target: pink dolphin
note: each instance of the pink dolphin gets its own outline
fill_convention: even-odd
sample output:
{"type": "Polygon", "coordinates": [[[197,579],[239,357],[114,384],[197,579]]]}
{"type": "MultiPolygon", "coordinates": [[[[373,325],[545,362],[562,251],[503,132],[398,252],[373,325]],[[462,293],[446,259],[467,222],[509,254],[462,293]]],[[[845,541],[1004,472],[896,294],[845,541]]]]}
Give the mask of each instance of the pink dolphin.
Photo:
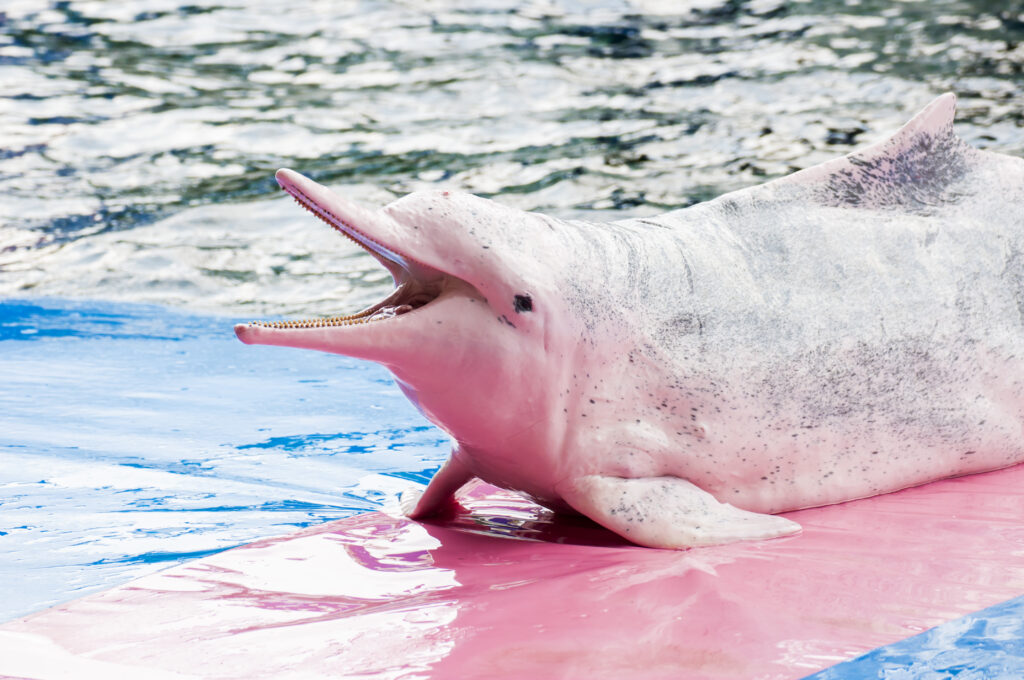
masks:
{"type": "Polygon", "coordinates": [[[949,93],[934,101],[893,136],[866,149],[780,179],[660,216],[601,224],[553,219],[455,192],[414,193],[379,210],[365,208],[288,169],[277,172],[279,184],[309,211],[368,250],[391,272],[397,288],[386,299],[353,316],[237,325],[242,342],[317,349],[376,361],[388,367],[411,400],[455,441],[451,457],[407,511],[412,518],[435,514],[472,477],[524,493],[548,507],[574,509],[638,545],[679,548],[788,535],[801,527],[776,513],[867,497],[944,478],[1010,466],[1024,459],[1024,160],[972,149],[952,132],[956,98],[949,93]]]}

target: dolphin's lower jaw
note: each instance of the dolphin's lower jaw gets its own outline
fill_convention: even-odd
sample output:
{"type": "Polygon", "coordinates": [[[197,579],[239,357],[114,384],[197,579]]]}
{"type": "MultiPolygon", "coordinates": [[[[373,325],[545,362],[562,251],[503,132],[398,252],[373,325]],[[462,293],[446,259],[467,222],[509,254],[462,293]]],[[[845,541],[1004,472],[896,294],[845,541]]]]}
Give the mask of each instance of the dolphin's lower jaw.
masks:
{"type": "Polygon", "coordinates": [[[424,340],[429,334],[441,331],[436,322],[451,314],[449,310],[472,299],[472,288],[457,279],[445,277],[427,294],[419,294],[409,302],[402,297],[408,294],[401,286],[385,300],[351,316],[273,322],[259,321],[235,325],[234,330],[238,338],[246,344],[272,345],[317,350],[388,364],[417,362],[416,358],[425,354],[424,340]]]}
{"type": "Polygon", "coordinates": [[[383,300],[355,314],[331,317],[278,321],[254,321],[251,325],[263,328],[283,330],[351,326],[381,321],[405,314],[421,307],[437,299],[445,288],[445,282],[443,276],[440,280],[425,282],[410,278],[398,285],[393,292],[383,300]]]}

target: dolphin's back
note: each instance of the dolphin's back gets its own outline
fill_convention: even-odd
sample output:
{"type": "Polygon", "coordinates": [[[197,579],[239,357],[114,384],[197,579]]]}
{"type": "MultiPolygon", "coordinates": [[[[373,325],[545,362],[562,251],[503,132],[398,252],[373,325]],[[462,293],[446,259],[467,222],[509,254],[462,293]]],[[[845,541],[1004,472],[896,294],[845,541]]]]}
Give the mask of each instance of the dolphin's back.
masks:
{"type": "MultiPolygon", "coordinates": [[[[952,126],[955,98],[950,94],[939,98],[890,138],[864,150],[769,183],[728,194],[713,201],[665,215],[658,222],[671,230],[671,246],[657,244],[658,257],[674,258],[677,283],[700,318],[700,330],[718,336],[713,340],[719,348],[751,347],[770,342],[778,352],[800,351],[845,341],[879,342],[896,337],[962,337],[1016,343],[1024,338],[1024,160],[972,149],[954,134],[952,126]]],[[[669,301],[646,322],[656,325],[679,309],[679,295],[663,294],[669,301]]]]}
{"type": "Polygon", "coordinates": [[[859,152],[778,180],[651,220],[619,223],[649,245],[650,269],[673,271],[672,291],[660,280],[642,290],[648,303],[624,309],[622,326],[640,329],[637,343],[664,369],[663,384],[690,385],[696,407],[720,434],[717,445],[728,452],[754,447],[777,451],[788,484],[805,488],[752,499],[747,507],[772,511],[858,497],[928,481],[939,466],[945,476],[1013,464],[1024,457],[1021,435],[1024,428],[1024,160],[974,150],[955,135],[952,127],[955,99],[950,94],[937,100],[892,137],[859,152]]]}

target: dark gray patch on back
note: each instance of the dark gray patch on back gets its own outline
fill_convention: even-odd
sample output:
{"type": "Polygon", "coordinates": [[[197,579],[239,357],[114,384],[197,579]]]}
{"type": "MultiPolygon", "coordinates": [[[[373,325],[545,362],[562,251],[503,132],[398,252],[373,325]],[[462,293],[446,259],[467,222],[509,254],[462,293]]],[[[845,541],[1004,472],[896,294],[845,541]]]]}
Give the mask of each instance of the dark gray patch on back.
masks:
{"type": "Polygon", "coordinates": [[[906,212],[927,213],[933,208],[945,204],[958,202],[958,194],[951,189],[968,172],[966,153],[970,148],[954,135],[951,124],[932,134],[923,131],[914,136],[912,142],[896,151],[870,158],[855,153],[847,157],[850,167],[836,172],[827,179],[822,199],[825,204],[837,207],[843,206],[888,209],[899,209],[906,212]]]}

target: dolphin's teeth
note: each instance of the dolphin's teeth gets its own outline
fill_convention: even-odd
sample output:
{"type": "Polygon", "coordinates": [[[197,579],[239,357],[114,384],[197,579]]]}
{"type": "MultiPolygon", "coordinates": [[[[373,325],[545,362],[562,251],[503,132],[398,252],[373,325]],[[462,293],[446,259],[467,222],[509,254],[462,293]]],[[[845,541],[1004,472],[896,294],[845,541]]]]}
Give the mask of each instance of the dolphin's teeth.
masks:
{"type": "Polygon", "coordinates": [[[336,231],[344,236],[365,250],[367,249],[363,244],[348,233],[337,224],[334,223],[330,220],[318,210],[311,205],[302,200],[295,194],[288,192],[295,202],[299,204],[303,209],[312,214],[336,231]]]}
{"type": "Polygon", "coordinates": [[[363,313],[341,317],[336,317],[320,319],[289,320],[276,322],[258,321],[253,321],[250,325],[266,328],[287,330],[300,329],[316,329],[321,328],[357,325],[384,320],[412,311],[415,307],[411,305],[401,305],[397,308],[385,307],[370,313],[363,313]]]}

